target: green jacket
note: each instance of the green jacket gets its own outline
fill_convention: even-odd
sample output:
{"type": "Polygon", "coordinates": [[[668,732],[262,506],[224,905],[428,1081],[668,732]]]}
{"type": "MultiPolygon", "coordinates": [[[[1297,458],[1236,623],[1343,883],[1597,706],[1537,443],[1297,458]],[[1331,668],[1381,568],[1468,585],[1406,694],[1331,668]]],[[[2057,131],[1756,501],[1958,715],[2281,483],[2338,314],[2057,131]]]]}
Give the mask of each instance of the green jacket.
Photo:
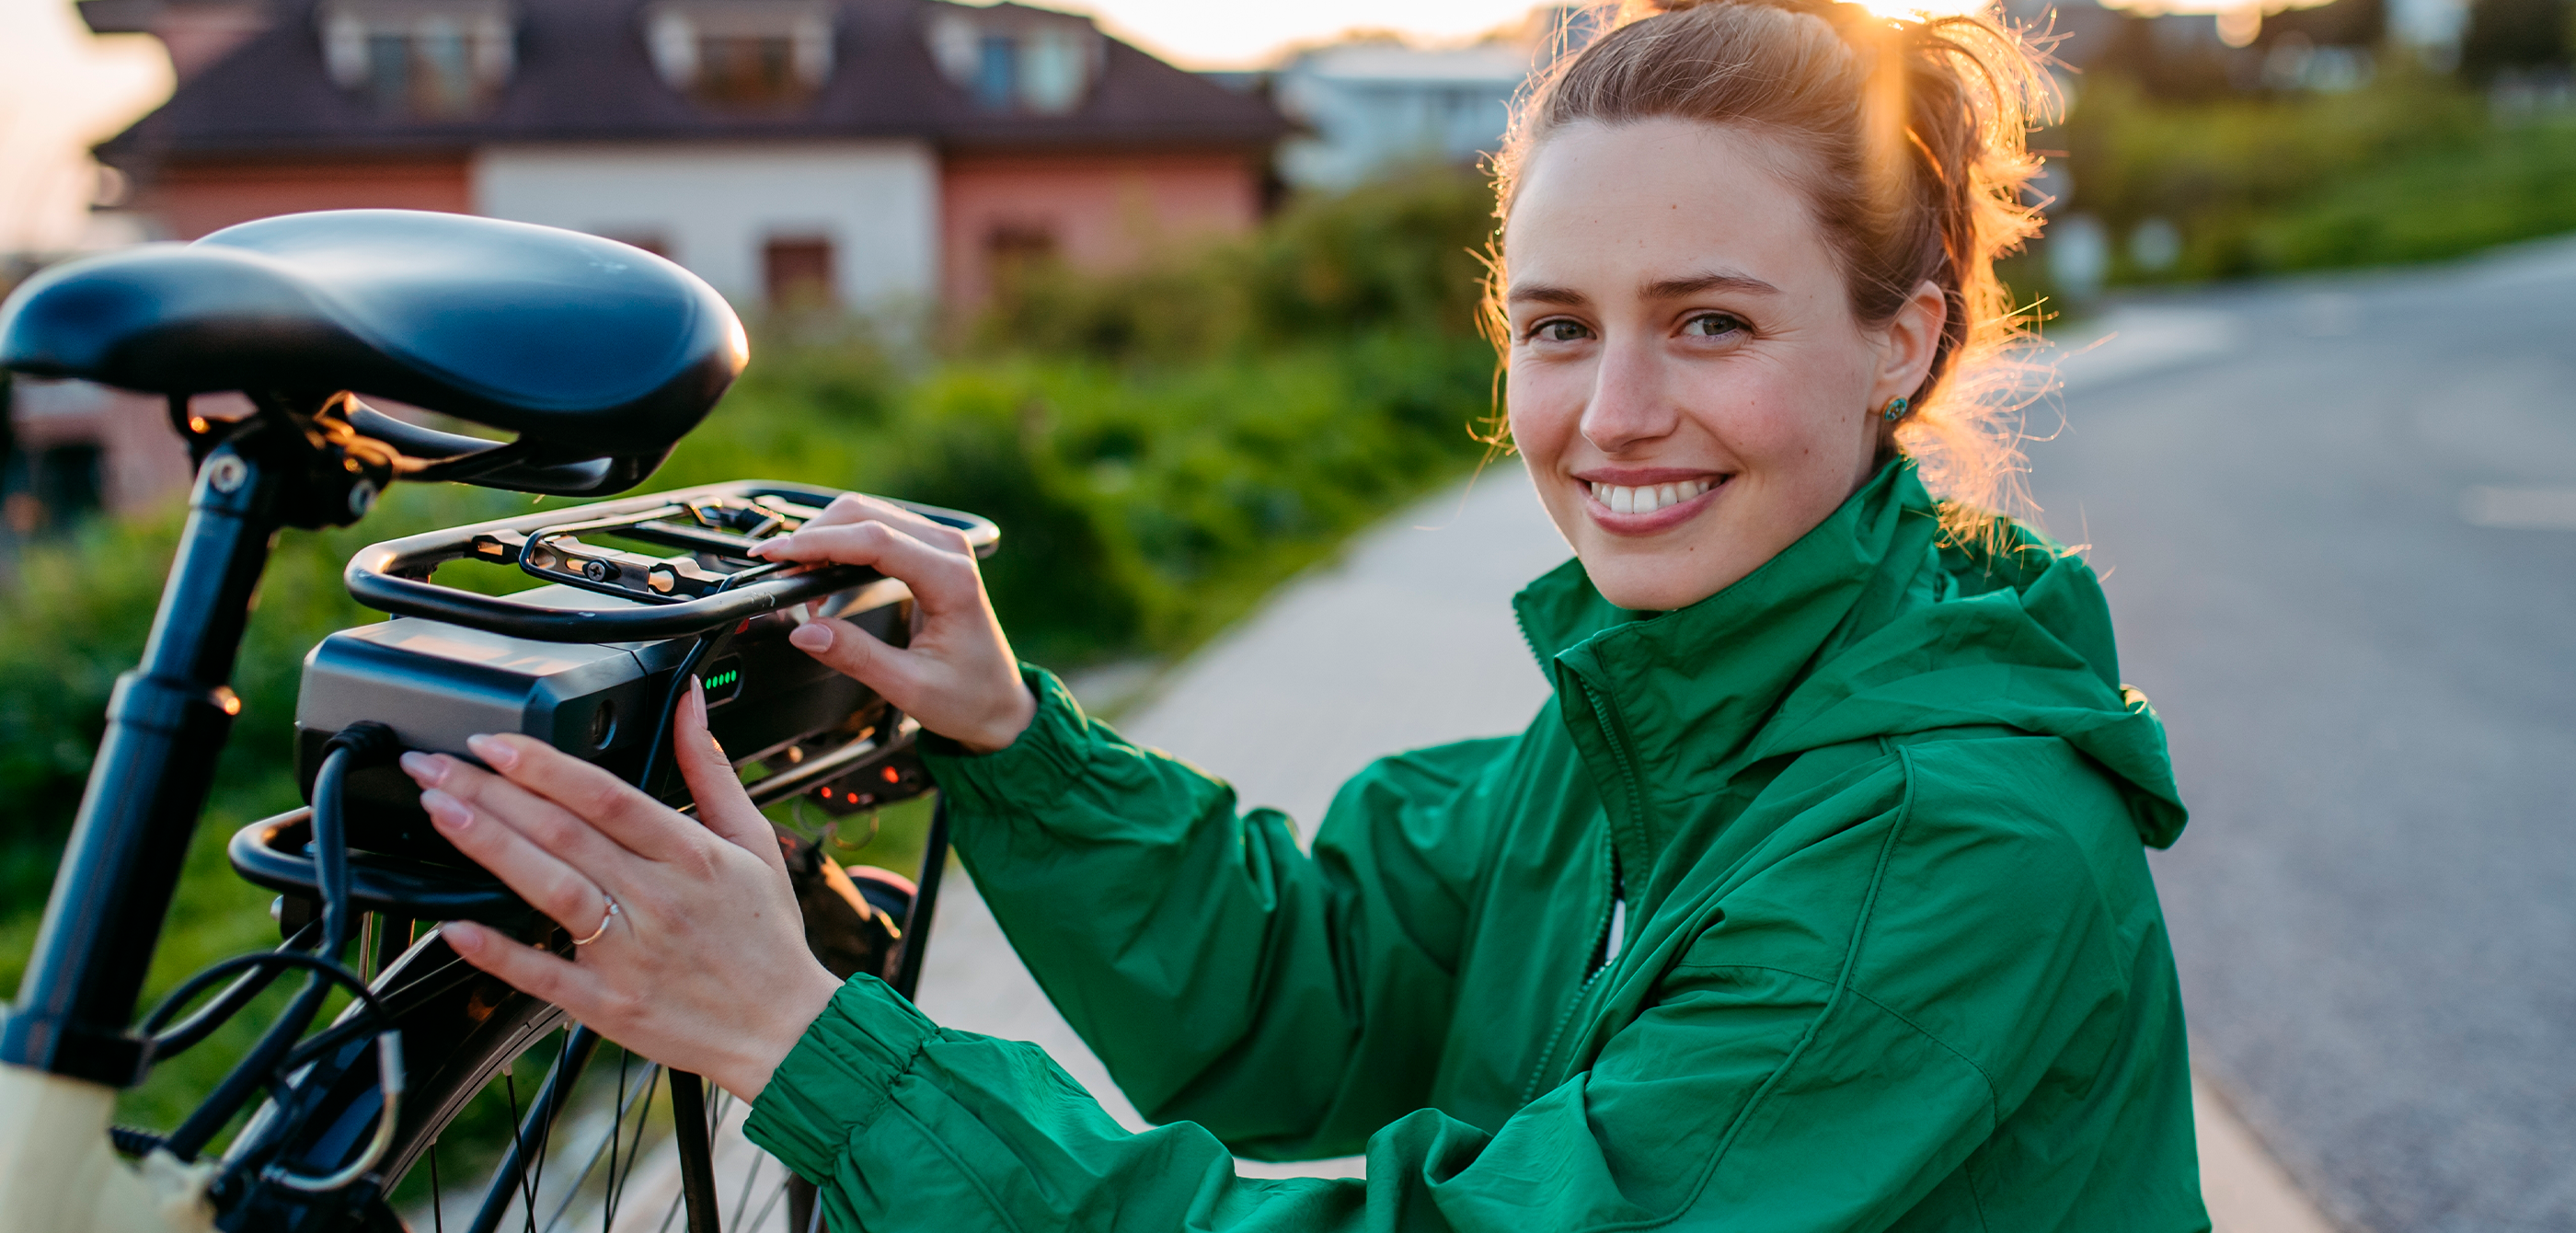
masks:
{"type": "Polygon", "coordinates": [[[1128,1134],[1036,1047],[938,1028],[872,978],[854,979],[809,1030],[755,1104],[749,1135],[824,1190],[836,1230],[1350,1229],[2111,1230],[2205,1230],[2174,965],[2141,844],[2168,845],[2184,825],[2158,719],[2118,682],[2107,610],[2089,567],[2027,533],[1993,560],[1941,545],[1931,499],[1900,462],[1773,561],[1711,599],[1663,615],[1612,609],[1570,561],[1516,598],[1519,617],[1557,694],[1522,734],[1399,754],[1344,786],[1305,853],[1277,811],[1240,812],[1228,785],[1090,721],[1052,677],[1031,669],[1038,718],[1014,746],[986,757],[934,756],[960,855],[1029,969],[1157,1130],[1128,1134]],[[1366,1180],[1238,1179],[1228,1157],[1311,1158],[1366,1149],[1366,1180]]]}

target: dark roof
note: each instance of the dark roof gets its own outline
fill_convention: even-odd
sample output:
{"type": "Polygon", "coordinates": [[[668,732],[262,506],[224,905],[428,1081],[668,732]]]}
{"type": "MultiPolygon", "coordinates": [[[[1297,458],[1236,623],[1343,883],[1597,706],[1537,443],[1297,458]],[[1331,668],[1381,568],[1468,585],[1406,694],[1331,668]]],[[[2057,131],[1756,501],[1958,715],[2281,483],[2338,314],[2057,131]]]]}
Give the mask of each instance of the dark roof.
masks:
{"type": "Polygon", "coordinates": [[[838,0],[833,72],[811,104],[791,113],[742,114],[710,109],[671,88],[656,74],[643,38],[642,0],[524,0],[518,8],[515,68],[494,108],[471,120],[432,120],[385,114],[363,93],[336,86],[325,69],[312,0],[275,0],[276,22],[181,85],[165,105],[99,148],[104,159],[126,165],[167,156],[430,155],[507,142],[743,141],[910,137],[955,149],[1264,148],[1290,131],[1291,123],[1266,100],[1228,90],[1110,38],[1097,77],[1079,106],[1062,116],[985,110],[938,71],[924,35],[927,19],[950,6],[934,0],[838,0]]]}

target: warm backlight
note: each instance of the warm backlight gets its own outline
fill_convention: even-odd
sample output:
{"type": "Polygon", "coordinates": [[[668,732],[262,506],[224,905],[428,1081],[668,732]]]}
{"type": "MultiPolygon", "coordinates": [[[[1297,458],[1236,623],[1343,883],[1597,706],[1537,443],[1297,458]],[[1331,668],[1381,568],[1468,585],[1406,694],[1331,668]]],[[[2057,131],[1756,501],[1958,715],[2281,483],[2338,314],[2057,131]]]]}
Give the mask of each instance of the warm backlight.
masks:
{"type": "Polygon", "coordinates": [[[1993,7],[1991,0],[1860,0],[1864,7],[1883,16],[1894,18],[1910,18],[1928,16],[1952,16],[1984,11],[1993,7]]]}

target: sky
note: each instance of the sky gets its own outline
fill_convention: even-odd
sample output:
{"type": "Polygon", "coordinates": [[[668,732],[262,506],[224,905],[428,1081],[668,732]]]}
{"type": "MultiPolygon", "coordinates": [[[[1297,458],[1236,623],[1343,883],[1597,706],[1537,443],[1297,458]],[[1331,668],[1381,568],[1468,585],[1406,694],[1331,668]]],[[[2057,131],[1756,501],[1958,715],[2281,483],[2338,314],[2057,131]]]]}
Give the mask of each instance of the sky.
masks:
{"type": "Polygon", "coordinates": [[[80,242],[86,223],[86,206],[97,190],[97,172],[86,156],[86,146],[121,130],[167,95],[172,74],[157,41],[139,35],[102,39],[90,34],[67,0],[0,0],[0,252],[60,250],[80,242]]]}

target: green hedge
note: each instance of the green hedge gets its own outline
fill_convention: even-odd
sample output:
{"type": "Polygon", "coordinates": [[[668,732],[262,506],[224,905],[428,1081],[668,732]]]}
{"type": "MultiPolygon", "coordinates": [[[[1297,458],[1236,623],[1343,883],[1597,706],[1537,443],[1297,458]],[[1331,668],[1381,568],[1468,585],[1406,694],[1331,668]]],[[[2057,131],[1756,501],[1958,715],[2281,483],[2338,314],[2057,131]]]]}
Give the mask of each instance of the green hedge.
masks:
{"type": "Polygon", "coordinates": [[[2351,93],[2237,96],[2196,102],[2157,101],[2116,72],[2084,78],[2063,127],[2034,139],[2034,147],[2064,150],[2074,189],[2058,211],[2091,213],[2118,239],[2147,218],[2175,223],[2184,242],[2180,262],[2164,272],[2141,269],[2116,245],[2111,273],[2113,282],[2184,282],[2314,269],[2446,259],[2503,243],[2576,229],[2576,121],[2561,117],[2516,123],[2496,117],[2483,95],[2387,53],[2378,79],[2351,93]]]}

